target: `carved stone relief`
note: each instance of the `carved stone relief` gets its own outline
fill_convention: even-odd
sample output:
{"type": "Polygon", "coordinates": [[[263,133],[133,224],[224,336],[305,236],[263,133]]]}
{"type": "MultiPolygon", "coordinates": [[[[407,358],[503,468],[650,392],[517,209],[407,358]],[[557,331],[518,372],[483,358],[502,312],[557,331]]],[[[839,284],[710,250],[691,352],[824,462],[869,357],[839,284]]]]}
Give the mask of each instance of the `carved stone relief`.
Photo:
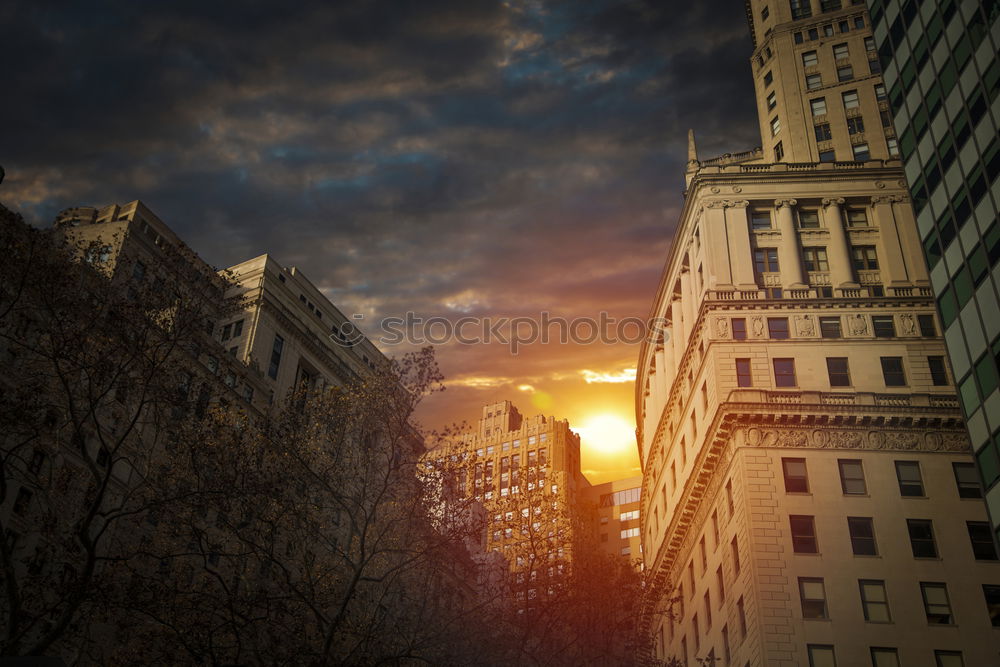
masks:
{"type": "Polygon", "coordinates": [[[901,331],[906,335],[915,335],[916,331],[916,325],[914,316],[909,313],[900,314],[901,331]]]}
{"type": "Polygon", "coordinates": [[[811,337],[815,335],[815,324],[812,317],[808,315],[799,315],[795,317],[797,335],[803,337],[811,337]]]}
{"type": "Polygon", "coordinates": [[[858,336],[868,335],[868,325],[867,318],[861,313],[847,316],[848,324],[848,329],[851,335],[858,336]]]}
{"type": "Polygon", "coordinates": [[[962,432],[901,430],[822,429],[790,428],[767,428],[751,427],[746,429],[738,429],[733,443],[738,446],[743,443],[752,447],[822,448],[839,449],[868,449],[902,451],[969,451],[969,443],[962,432]]]}
{"type": "Polygon", "coordinates": [[[758,338],[763,337],[764,331],[764,320],[762,316],[757,315],[751,318],[751,323],[752,329],[754,336],[758,338]]]}
{"type": "Polygon", "coordinates": [[[728,338],[728,327],[729,325],[728,318],[720,317],[716,319],[716,331],[717,337],[722,338],[728,338]]]}

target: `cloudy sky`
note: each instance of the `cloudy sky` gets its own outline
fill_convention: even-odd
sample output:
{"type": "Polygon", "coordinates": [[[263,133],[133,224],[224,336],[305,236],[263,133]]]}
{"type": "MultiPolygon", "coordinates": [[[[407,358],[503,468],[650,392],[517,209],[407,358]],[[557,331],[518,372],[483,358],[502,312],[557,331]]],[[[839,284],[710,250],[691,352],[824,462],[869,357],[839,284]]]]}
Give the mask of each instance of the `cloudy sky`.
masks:
{"type": "MultiPolygon", "coordinates": [[[[0,3],[0,47],[3,51],[0,160],[7,173],[0,199],[38,224],[47,224],[62,207],[142,200],[209,262],[221,267],[264,253],[299,268],[347,314],[364,314],[363,327],[376,338],[383,317],[538,317],[542,311],[567,319],[647,316],[681,205],[687,128],[695,128],[702,158],[759,145],[748,62],[751,47],[742,2],[463,0],[312,2],[8,2],[0,3]]],[[[603,415],[633,423],[632,383],[638,346],[625,344],[535,344],[512,355],[506,345],[443,343],[437,353],[450,388],[425,406],[420,416],[427,427],[477,418],[482,402],[508,398],[528,414],[543,412],[589,429],[584,462],[593,481],[626,476],[634,465],[634,443],[617,443],[613,420],[590,423],[603,415]]]]}

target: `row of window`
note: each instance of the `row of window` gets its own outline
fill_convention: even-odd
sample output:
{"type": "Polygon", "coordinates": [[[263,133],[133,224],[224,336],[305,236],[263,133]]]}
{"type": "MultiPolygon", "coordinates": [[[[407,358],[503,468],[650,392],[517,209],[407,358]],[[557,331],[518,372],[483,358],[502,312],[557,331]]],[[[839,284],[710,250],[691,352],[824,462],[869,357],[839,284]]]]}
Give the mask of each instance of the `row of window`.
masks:
{"type": "MultiPolygon", "coordinates": [[[[883,379],[886,387],[905,387],[907,383],[902,357],[880,357],[883,379]]],[[[826,362],[830,387],[852,387],[848,357],[827,357],[826,362]]],[[[772,363],[775,387],[798,387],[795,371],[795,360],[791,358],[774,358],[772,363]]],[[[943,355],[926,357],[932,384],[936,386],[947,386],[949,383],[943,355]]],[[[735,365],[738,387],[754,387],[753,374],[751,368],[751,358],[736,358],[735,365]]]]}
{"type": "MultiPolygon", "coordinates": [[[[836,69],[838,83],[852,81],[855,77],[853,65],[849,64],[841,64],[836,69]]],[[[821,73],[812,73],[805,76],[805,81],[807,90],[815,90],[824,86],[821,73]]],[[[869,68],[869,74],[880,74],[881,70],[878,60],[868,60],[869,68]]],[[[854,97],[856,101],[857,95],[854,91],[854,97]]],[[[808,52],[813,54],[815,57],[815,52],[808,52]]]]}
{"type": "MultiPolygon", "coordinates": [[[[818,26],[794,33],[794,43],[801,43],[807,39],[812,42],[822,37],[832,37],[835,33],[834,23],[829,23],[822,26],[818,26]]],[[[808,0],[790,0],[793,19],[809,18],[813,15],[808,0]]],[[[858,15],[851,18],[839,21],[836,26],[840,33],[850,32],[852,25],[855,30],[866,28],[863,15],[858,15]]],[[[820,4],[824,12],[840,10],[841,6],[840,0],[821,0],[820,4]]],[[[852,5],[864,5],[864,0],[851,0],[852,5]]]]}
{"type": "MultiPolygon", "coordinates": [[[[885,580],[858,579],[860,601],[865,620],[874,623],[892,623],[892,616],[885,580]]],[[[951,607],[946,584],[938,582],[919,582],[927,623],[938,625],[955,625],[955,620],[951,607]]],[[[800,577],[798,581],[802,618],[807,619],[829,619],[830,615],[827,602],[824,579],[816,577],[800,577]]],[[[988,615],[994,627],[1000,627],[1000,586],[992,585],[982,585],[988,615]]]]}
{"type": "MultiPolygon", "coordinates": [[[[938,558],[939,554],[931,520],[927,519],[906,519],[907,527],[913,558],[938,558]]],[[[790,515],[789,519],[793,552],[800,554],[819,554],[818,539],[814,517],[810,515],[790,515]]],[[[873,517],[848,517],[848,527],[854,555],[865,556],[878,556],[873,517]]],[[[967,530],[973,555],[976,560],[998,560],[989,521],[966,521],[967,530]]]]}
{"type": "MultiPolygon", "coordinates": [[[[751,229],[755,231],[774,229],[772,210],[767,208],[754,208],[749,210],[749,217],[751,229]]],[[[821,228],[818,208],[803,207],[796,210],[797,225],[799,229],[817,229],[821,228]]],[[[855,228],[866,228],[871,226],[866,209],[857,207],[848,207],[844,210],[848,227],[855,228]]]]}
{"type": "MultiPolygon", "coordinates": [[[[497,451],[505,452],[514,449],[519,449],[522,445],[522,439],[519,438],[503,442],[499,446],[493,445],[489,445],[483,448],[478,448],[475,453],[477,457],[491,456],[497,451]]],[[[527,438],[527,446],[534,446],[538,441],[545,442],[548,438],[548,433],[542,433],[537,436],[532,435],[527,438]]],[[[545,449],[541,450],[543,459],[545,455],[545,449]]]]}
{"type": "MultiPolygon", "coordinates": [[[[807,649],[809,660],[809,667],[838,667],[834,645],[808,644],[807,649]]],[[[869,647],[872,667],[901,667],[898,651],[895,647],[869,647]]],[[[935,663],[936,667],[965,667],[962,651],[943,650],[934,650],[935,663]]]]}
{"type": "MultiPolygon", "coordinates": [[[[923,480],[919,461],[897,460],[894,464],[899,490],[901,497],[925,497],[923,480]]],[[[838,459],[838,466],[843,494],[848,495],[868,495],[868,490],[861,459],[838,459]]],[[[782,464],[785,492],[790,493],[809,493],[810,490],[805,458],[782,457],[782,464]]],[[[952,462],[953,473],[959,498],[982,498],[982,490],[974,463],[952,462]]]]}
{"type": "MultiPolygon", "coordinates": [[[[937,332],[933,315],[929,314],[917,314],[915,325],[911,315],[905,313],[902,317],[904,334],[913,335],[919,331],[919,335],[925,337],[937,337],[937,332]]],[[[893,338],[897,336],[895,317],[891,315],[872,315],[871,319],[873,335],[877,338],[893,338]]],[[[819,316],[820,337],[830,339],[838,339],[843,337],[842,316],[819,316]]],[[[790,339],[789,317],[766,317],[767,336],[772,339],[790,339]]],[[[747,318],[730,318],[733,340],[747,340],[747,318]]],[[[853,319],[860,318],[863,325],[856,327],[855,332],[867,333],[867,324],[861,314],[849,317],[853,319]]],[[[764,335],[763,327],[755,332],[758,337],[764,335]]]]}
{"type": "MultiPolygon", "coordinates": [[[[868,270],[879,270],[879,263],[875,246],[858,246],[850,246],[850,255],[852,267],[855,271],[868,270]]],[[[803,268],[811,272],[829,270],[828,256],[825,246],[803,246],[801,255],[803,268]]],[[[754,266],[757,273],[776,273],[780,271],[778,256],[778,249],[773,247],[763,247],[754,250],[754,266]]]]}

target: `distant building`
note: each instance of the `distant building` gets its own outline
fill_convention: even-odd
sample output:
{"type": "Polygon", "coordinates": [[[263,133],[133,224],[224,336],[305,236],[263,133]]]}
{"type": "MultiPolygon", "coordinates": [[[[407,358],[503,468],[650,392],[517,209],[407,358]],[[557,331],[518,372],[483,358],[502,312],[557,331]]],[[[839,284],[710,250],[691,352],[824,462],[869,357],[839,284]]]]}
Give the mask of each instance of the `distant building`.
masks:
{"type": "Polygon", "coordinates": [[[645,611],[660,659],[678,658],[682,663],[813,667],[993,664],[1000,649],[1000,569],[951,374],[897,146],[865,6],[836,0],[747,1],[745,5],[755,44],[751,62],[765,148],[702,161],[691,138],[685,200],[651,315],[667,322],[662,338],[643,345],[638,363],[636,413],[642,474],[641,519],[644,563],[650,575],[645,611]]]}
{"type": "Polygon", "coordinates": [[[916,215],[917,227],[930,270],[930,278],[939,309],[952,366],[995,529],[1000,521],[1000,361],[1000,172],[1000,8],[996,2],[955,2],[919,3],[894,0],[869,1],[875,42],[884,68],[885,82],[916,215]]]}
{"type": "Polygon", "coordinates": [[[486,549],[504,556],[512,573],[512,589],[517,601],[530,610],[534,601],[546,595],[551,586],[555,586],[584,539],[589,527],[582,503],[590,485],[580,472],[580,440],[565,421],[539,415],[526,418],[508,400],[485,405],[474,432],[466,434],[453,443],[428,451],[423,458],[447,473],[452,496],[481,504],[485,509],[486,549]]]}
{"type": "Polygon", "coordinates": [[[597,523],[595,530],[597,547],[604,553],[641,562],[642,555],[640,529],[640,500],[642,477],[638,476],[604,483],[591,486],[587,494],[587,503],[596,509],[594,517],[597,523]]]}

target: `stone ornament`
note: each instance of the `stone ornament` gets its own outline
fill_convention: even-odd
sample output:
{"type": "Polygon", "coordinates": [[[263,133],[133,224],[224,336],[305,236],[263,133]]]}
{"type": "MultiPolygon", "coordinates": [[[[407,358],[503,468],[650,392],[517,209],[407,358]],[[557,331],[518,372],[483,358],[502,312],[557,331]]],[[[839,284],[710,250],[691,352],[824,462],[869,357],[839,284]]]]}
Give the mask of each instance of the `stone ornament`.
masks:
{"type": "Polygon", "coordinates": [[[868,334],[868,326],[867,319],[863,314],[847,315],[849,333],[855,336],[863,336],[868,334]]]}
{"type": "Polygon", "coordinates": [[[914,316],[908,312],[899,316],[902,330],[905,335],[916,335],[916,325],[914,316]]]}
{"type": "Polygon", "coordinates": [[[735,444],[764,448],[774,447],[799,448],[911,451],[969,451],[969,444],[963,432],[901,430],[823,429],[789,428],[769,428],[751,427],[737,430],[735,444]]]}
{"type": "Polygon", "coordinates": [[[764,331],[764,321],[762,316],[757,315],[751,318],[751,323],[752,329],[754,336],[758,338],[763,337],[764,331]]]}
{"type": "Polygon", "coordinates": [[[727,338],[728,334],[728,325],[729,327],[728,319],[723,317],[716,318],[716,329],[717,337],[722,338],[727,338]]]}
{"type": "Polygon", "coordinates": [[[811,337],[815,335],[815,325],[811,316],[807,315],[799,315],[795,317],[797,335],[805,337],[811,337]]]}
{"type": "Polygon", "coordinates": [[[821,200],[824,207],[828,207],[834,205],[841,205],[845,204],[846,199],[842,198],[825,198],[821,200]]]}
{"type": "Polygon", "coordinates": [[[773,205],[777,208],[788,206],[789,207],[793,207],[797,205],[797,199],[776,199],[773,205]]]}

